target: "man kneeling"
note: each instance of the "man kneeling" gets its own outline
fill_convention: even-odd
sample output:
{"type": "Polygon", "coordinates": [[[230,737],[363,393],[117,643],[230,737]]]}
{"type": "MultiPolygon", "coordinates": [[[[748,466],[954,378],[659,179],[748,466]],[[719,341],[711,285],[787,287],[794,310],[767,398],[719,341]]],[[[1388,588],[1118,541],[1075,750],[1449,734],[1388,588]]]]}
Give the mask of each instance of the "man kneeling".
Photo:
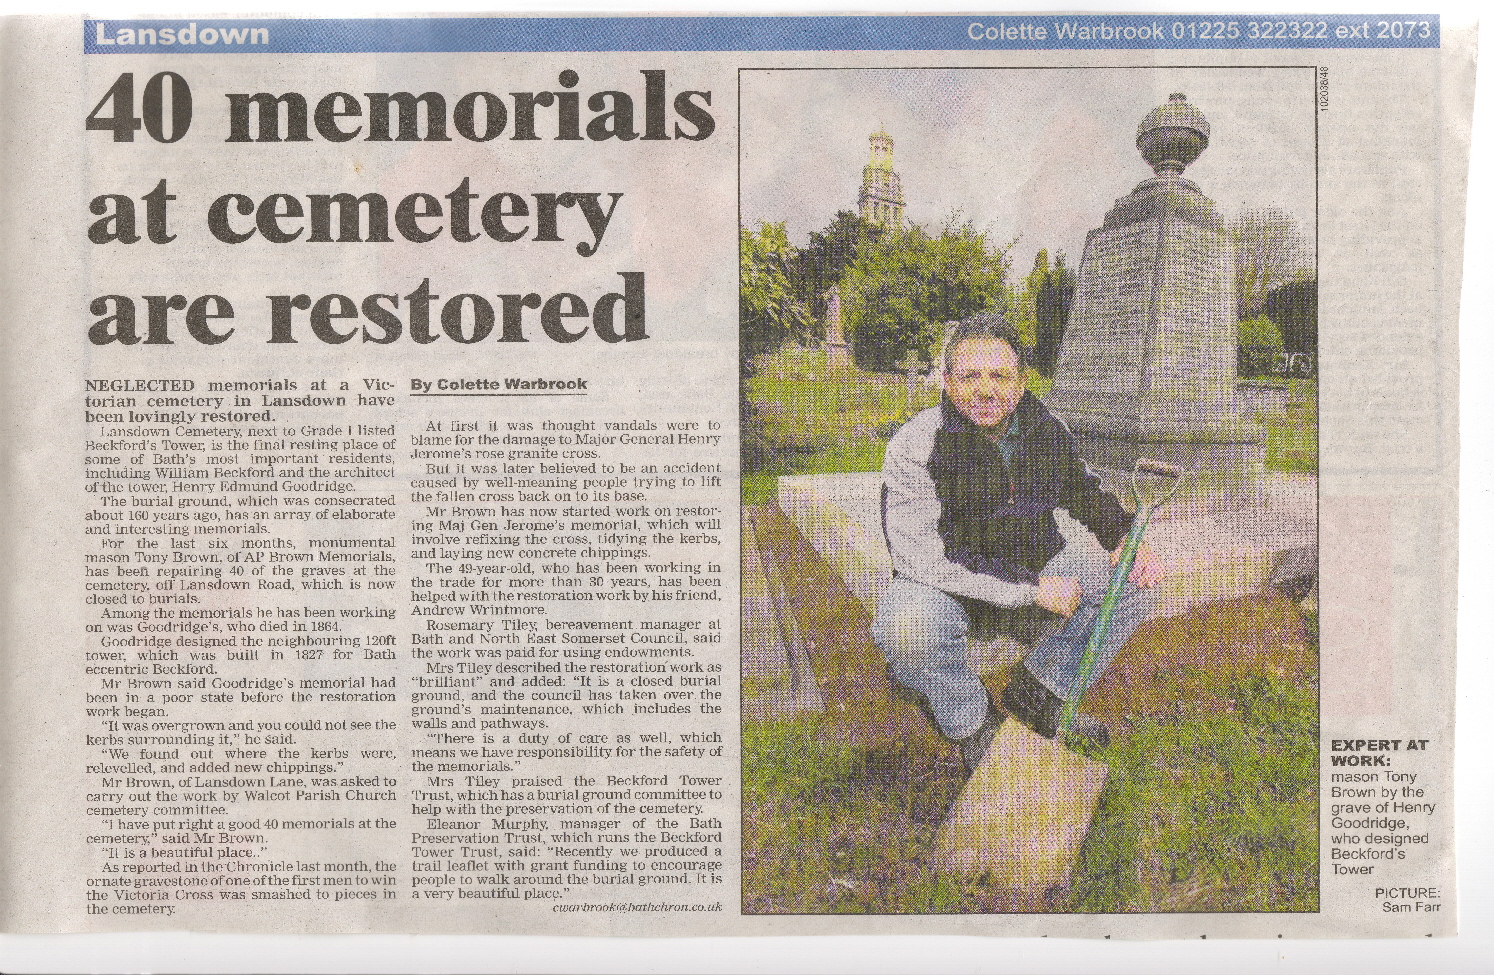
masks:
{"type": "MultiPolygon", "coordinates": [[[[1080,460],[1071,432],[1024,385],[1024,350],[1017,332],[998,314],[983,314],[956,324],[944,344],[942,403],[913,417],[889,442],[883,466],[883,526],[895,569],[891,586],[878,605],[873,634],[896,682],[913,693],[939,732],[958,744],[967,772],[975,769],[1005,717],[970,665],[967,652],[969,635],[1041,609],[1067,620],[1036,645],[1016,669],[1000,700],[1005,711],[1046,737],[1054,738],[1066,702],[1082,695],[1079,671],[1118,552],[1133,519],[1080,460]],[[1087,528],[1102,545],[1066,545],[1053,516],[1062,507],[1087,528]]],[[[1163,575],[1159,558],[1143,543],[1087,682],[1098,679],[1151,608],[1145,592],[1163,575]]],[[[1076,717],[1071,733],[1084,745],[1105,747],[1109,731],[1089,718],[1076,717]]]]}

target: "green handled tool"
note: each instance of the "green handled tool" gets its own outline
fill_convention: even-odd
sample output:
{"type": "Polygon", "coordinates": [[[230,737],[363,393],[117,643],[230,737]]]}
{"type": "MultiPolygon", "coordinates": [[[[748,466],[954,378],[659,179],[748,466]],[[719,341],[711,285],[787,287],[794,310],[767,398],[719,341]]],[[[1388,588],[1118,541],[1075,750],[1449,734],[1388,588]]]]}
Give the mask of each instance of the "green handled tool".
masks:
{"type": "MultiPolygon", "coordinates": [[[[1181,485],[1184,469],[1151,459],[1137,459],[1131,473],[1130,483],[1135,512],[1133,523],[1124,541],[1078,670],[1078,686],[1082,689],[1087,687],[1100,649],[1107,637],[1115,610],[1120,600],[1144,534],[1153,513],[1175,495],[1181,485]],[[1155,478],[1149,491],[1143,491],[1140,480],[1142,474],[1155,478]],[[1163,481],[1170,483],[1163,494],[1163,481]]],[[[1079,701],[1083,694],[1083,689],[1065,704],[1060,723],[1059,742],[1067,740],[1079,701]]]]}

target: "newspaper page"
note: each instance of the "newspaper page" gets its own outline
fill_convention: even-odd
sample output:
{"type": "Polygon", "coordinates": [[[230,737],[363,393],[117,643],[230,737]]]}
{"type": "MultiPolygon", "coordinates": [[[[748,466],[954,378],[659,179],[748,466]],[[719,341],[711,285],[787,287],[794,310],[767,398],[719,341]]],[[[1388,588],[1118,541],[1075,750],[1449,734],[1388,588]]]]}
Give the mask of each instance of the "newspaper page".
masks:
{"type": "Polygon", "coordinates": [[[0,812],[0,928],[6,931],[722,935],[917,933],[1133,938],[1439,937],[1457,932],[1453,769],[1457,537],[1457,330],[1475,38],[1432,15],[1006,15],[15,19],[0,23],[5,473],[0,812]]]}

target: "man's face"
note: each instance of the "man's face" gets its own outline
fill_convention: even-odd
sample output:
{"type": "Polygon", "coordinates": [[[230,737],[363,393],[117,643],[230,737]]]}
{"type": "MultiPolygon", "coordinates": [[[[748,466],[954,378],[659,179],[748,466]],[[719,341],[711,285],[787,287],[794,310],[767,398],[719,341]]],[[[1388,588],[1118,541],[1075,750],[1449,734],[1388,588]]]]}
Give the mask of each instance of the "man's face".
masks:
{"type": "Polygon", "coordinates": [[[1023,395],[1025,385],[1019,358],[1009,344],[998,339],[976,337],[962,342],[953,351],[951,369],[945,375],[945,391],[957,409],[975,424],[983,428],[996,428],[1006,421],[1023,395]]]}

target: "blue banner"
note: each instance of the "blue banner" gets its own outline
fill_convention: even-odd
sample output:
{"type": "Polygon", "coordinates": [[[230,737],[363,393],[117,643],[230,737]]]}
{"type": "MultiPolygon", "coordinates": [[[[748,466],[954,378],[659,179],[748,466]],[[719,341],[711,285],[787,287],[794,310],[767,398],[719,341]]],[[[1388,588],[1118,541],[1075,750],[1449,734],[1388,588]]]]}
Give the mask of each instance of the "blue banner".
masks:
{"type": "Polygon", "coordinates": [[[747,16],[452,17],[368,19],[312,19],[84,20],[84,52],[89,54],[152,53],[318,53],[775,51],[1136,50],[1371,48],[1438,48],[1441,39],[1438,15],[1292,15],[1288,16],[1118,15],[992,15],[755,17],[747,16]]]}

